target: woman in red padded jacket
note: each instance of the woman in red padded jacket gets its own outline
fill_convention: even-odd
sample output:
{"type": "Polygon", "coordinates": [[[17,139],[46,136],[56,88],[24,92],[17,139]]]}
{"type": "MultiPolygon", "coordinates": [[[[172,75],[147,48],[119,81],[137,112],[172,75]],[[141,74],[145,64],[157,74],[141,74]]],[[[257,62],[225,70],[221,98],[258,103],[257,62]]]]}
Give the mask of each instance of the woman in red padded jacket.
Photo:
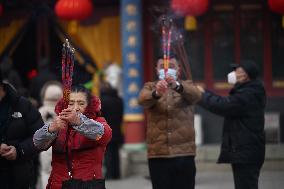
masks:
{"type": "Polygon", "coordinates": [[[99,98],[92,96],[88,90],[81,86],[74,86],[71,91],[68,108],[64,109],[63,99],[58,102],[55,108],[55,112],[59,115],[50,123],[45,125],[34,134],[33,140],[36,147],[41,150],[46,150],[52,146],[52,169],[46,189],[60,189],[63,181],[70,179],[68,172],[67,160],[69,161],[72,168],[71,172],[74,179],[80,179],[84,181],[103,178],[102,171],[102,163],[107,143],[110,141],[112,133],[111,129],[104,118],[99,116],[100,114],[101,104],[99,98]],[[68,148],[68,153],[65,152],[68,148]],[[68,154],[68,159],[66,156],[68,154]]]}

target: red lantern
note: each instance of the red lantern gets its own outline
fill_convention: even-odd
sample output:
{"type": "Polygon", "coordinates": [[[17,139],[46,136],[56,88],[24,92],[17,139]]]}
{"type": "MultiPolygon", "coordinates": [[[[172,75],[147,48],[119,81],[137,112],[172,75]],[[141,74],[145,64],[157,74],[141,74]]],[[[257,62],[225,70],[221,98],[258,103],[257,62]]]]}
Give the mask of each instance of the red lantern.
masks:
{"type": "Polygon", "coordinates": [[[199,16],[203,14],[207,11],[209,3],[208,0],[172,0],[171,5],[172,10],[176,13],[183,16],[187,15],[194,16],[199,16]]]}
{"type": "Polygon", "coordinates": [[[284,14],[284,0],[268,0],[268,3],[271,10],[275,12],[280,14],[284,14]]]}
{"type": "Polygon", "coordinates": [[[69,20],[82,20],[87,18],[92,15],[93,11],[93,5],[91,1],[92,0],[59,0],[55,6],[55,12],[58,17],[69,20]]]}

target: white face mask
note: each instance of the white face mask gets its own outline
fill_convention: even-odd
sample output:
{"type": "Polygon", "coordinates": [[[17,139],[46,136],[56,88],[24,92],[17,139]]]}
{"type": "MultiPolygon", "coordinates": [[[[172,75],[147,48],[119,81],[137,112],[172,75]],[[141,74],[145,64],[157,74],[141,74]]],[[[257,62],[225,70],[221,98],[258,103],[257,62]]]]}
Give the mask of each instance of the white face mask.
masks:
{"type": "MultiPolygon", "coordinates": [[[[175,81],[177,78],[177,71],[174,69],[169,68],[167,72],[167,75],[173,77],[175,81]]],[[[165,73],[164,69],[160,69],[159,72],[159,79],[161,80],[165,79],[165,73]]]]}
{"type": "Polygon", "coordinates": [[[236,73],[237,72],[233,71],[231,72],[227,75],[227,79],[229,84],[233,84],[233,85],[237,83],[237,80],[236,73]]]}

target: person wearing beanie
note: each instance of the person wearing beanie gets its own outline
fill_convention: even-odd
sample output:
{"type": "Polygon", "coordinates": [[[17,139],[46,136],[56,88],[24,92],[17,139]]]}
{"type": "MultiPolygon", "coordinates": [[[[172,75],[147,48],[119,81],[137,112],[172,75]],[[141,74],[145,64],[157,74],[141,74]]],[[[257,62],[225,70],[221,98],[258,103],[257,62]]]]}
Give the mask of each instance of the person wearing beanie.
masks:
{"type": "Polygon", "coordinates": [[[33,143],[33,134],[44,124],[40,114],[37,109],[33,106],[29,100],[24,97],[19,95],[12,86],[2,81],[2,74],[0,74],[0,177],[1,189],[27,189],[31,188],[34,176],[33,169],[33,161],[34,157],[38,152],[33,143]]]}
{"type": "Polygon", "coordinates": [[[211,112],[224,117],[221,151],[219,156],[218,163],[230,163],[232,167],[234,179],[235,189],[257,189],[260,172],[262,166],[265,158],[265,144],[264,121],[264,114],[266,103],[266,93],[263,84],[258,78],[259,73],[257,65],[251,61],[243,61],[238,65],[232,65],[233,71],[228,74],[228,82],[234,86],[230,91],[228,96],[223,97],[216,94],[199,86],[198,88],[202,93],[202,98],[199,105],[211,112]]]}
{"type": "Polygon", "coordinates": [[[250,60],[244,60],[239,64],[232,64],[231,67],[234,71],[235,70],[240,67],[243,69],[251,80],[254,80],[258,77],[259,73],[259,69],[256,63],[250,60]]]}

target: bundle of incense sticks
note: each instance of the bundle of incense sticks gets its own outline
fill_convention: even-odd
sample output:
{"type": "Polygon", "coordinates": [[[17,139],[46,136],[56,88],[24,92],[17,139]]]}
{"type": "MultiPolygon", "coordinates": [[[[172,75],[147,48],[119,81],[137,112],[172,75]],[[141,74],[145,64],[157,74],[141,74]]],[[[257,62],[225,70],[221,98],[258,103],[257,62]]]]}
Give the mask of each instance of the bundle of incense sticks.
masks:
{"type": "Polygon", "coordinates": [[[162,40],[163,56],[164,66],[165,76],[166,74],[168,69],[170,58],[171,49],[173,51],[174,51],[180,61],[181,68],[182,72],[182,78],[192,80],[192,76],[189,62],[188,58],[187,53],[184,46],[184,39],[181,33],[178,29],[174,23],[173,19],[171,17],[164,15],[162,15],[160,19],[160,24],[162,31],[162,40]]]}
{"type": "Polygon", "coordinates": [[[192,80],[192,75],[190,65],[188,58],[187,53],[184,46],[183,36],[180,34],[179,38],[181,38],[182,39],[178,40],[177,41],[174,48],[175,52],[179,58],[180,59],[180,63],[182,72],[182,76],[186,79],[188,79],[192,80]]]}
{"type": "Polygon", "coordinates": [[[166,76],[169,66],[170,57],[171,37],[171,33],[172,33],[171,29],[171,25],[170,20],[165,20],[164,18],[163,22],[164,22],[162,26],[162,34],[163,42],[162,40],[163,46],[163,54],[164,70],[166,76]]]}
{"type": "Polygon", "coordinates": [[[72,80],[74,64],[74,59],[75,49],[73,48],[72,47],[69,42],[67,38],[66,40],[63,44],[62,53],[62,57],[61,61],[62,65],[62,76],[63,92],[64,108],[66,108],[68,107],[71,90],[72,84],[72,80]]]}

